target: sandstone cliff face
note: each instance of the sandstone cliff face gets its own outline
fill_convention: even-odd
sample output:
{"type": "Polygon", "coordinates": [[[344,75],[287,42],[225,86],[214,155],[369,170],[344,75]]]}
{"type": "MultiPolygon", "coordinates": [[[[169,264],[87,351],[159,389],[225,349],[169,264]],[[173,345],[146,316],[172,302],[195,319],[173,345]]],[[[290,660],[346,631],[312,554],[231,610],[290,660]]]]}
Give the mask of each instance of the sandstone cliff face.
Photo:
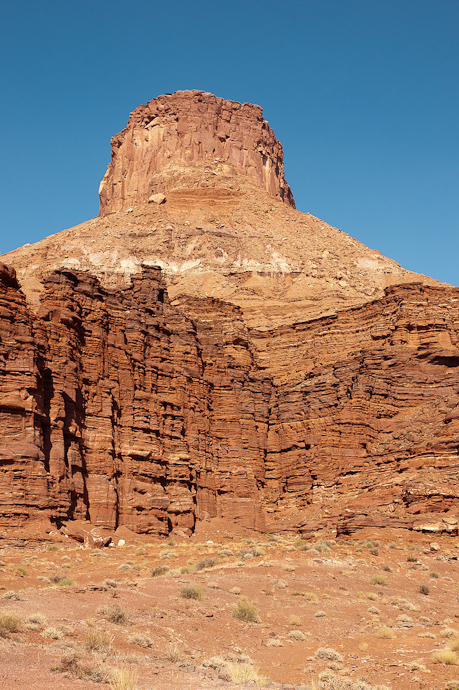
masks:
{"type": "Polygon", "coordinates": [[[163,535],[179,530],[191,534],[197,521],[217,517],[261,530],[296,529],[306,533],[323,527],[347,534],[360,527],[393,525],[428,531],[457,532],[459,509],[459,306],[459,291],[408,271],[320,220],[296,210],[284,177],[282,150],[257,106],[235,104],[201,92],[182,92],[152,100],[133,113],[126,129],[113,140],[113,157],[102,186],[100,217],[6,255],[16,270],[0,265],[0,527],[22,526],[31,520],[89,519],[95,525],[163,535]],[[154,193],[166,193],[164,203],[148,202],[154,193]]]}
{"type": "Polygon", "coordinates": [[[241,173],[251,178],[271,195],[294,207],[293,195],[285,179],[282,147],[263,115],[263,111],[259,106],[228,101],[200,91],[185,91],[159,97],[138,108],[131,114],[127,127],[112,139],[112,161],[100,186],[100,217],[148,201],[152,194],[166,192],[191,178],[193,186],[198,185],[200,171],[210,167],[216,173],[241,173]]]}
{"type": "Polygon", "coordinates": [[[323,525],[347,532],[364,525],[401,525],[419,529],[440,519],[445,531],[456,530],[459,509],[458,452],[459,387],[456,371],[459,364],[458,291],[414,285],[391,288],[383,299],[336,316],[266,333],[247,329],[239,309],[219,301],[189,299],[182,312],[170,304],[160,270],[152,268],[133,278],[130,289],[107,292],[89,275],[60,270],[46,281],[46,293],[37,316],[28,310],[11,270],[3,269],[1,316],[3,371],[0,400],[3,430],[0,457],[0,526],[20,526],[46,516],[55,521],[82,518],[113,529],[122,523],[135,531],[166,535],[176,528],[190,534],[197,520],[218,517],[260,530],[293,527],[307,532],[323,525]]]}

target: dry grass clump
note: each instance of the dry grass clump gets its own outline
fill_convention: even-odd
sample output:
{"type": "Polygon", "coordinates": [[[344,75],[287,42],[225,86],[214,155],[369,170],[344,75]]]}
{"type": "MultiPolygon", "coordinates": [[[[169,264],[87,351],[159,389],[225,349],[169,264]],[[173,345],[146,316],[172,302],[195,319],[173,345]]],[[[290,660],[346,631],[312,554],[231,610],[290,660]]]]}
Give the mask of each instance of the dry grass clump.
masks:
{"type": "Polygon", "coordinates": [[[289,623],[292,625],[297,625],[297,626],[301,625],[302,621],[300,617],[299,616],[295,614],[291,614],[289,617],[289,623]]]}
{"type": "Polygon", "coordinates": [[[267,683],[267,679],[259,674],[258,670],[254,667],[251,661],[248,657],[239,659],[225,659],[221,657],[214,657],[204,662],[205,666],[212,668],[218,672],[218,677],[222,680],[236,684],[245,684],[250,683],[259,686],[263,686],[267,683]]]}
{"type": "Polygon", "coordinates": [[[109,682],[111,690],[136,690],[139,674],[131,669],[125,668],[112,669],[110,676],[109,682]]]}
{"type": "Polygon", "coordinates": [[[332,648],[324,648],[320,647],[316,652],[315,656],[318,658],[329,660],[331,661],[342,662],[343,660],[342,656],[332,648]]]}
{"type": "Polygon", "coordinates": [[[443,650],[438,650],[433,653],[432,657],[432,661],[437,664],[452,665],[456,665],[459,660],[457,654],[451,650],[445,649],[443,650]]]}
{"type": "Polygon", "coordinates": [[[7,637],[10,633],[14,633],[19,631],[21,624],[21,620],[17,617],[11,614],[5,613],[0,613],[0,637],[7,637]]]}
{"type": "Polygon", "coordinates": [[[200,571],[207,568],[211,568],[218,564],[219,560],[217,558],[213,557],[207,557],[195,564],[194,568],[196,571],[200,571]]]}
{"type": "Polygon", "coordinates": [[[189,584],[182,587],[179,592],[180,597],[185,599],[196,600],[202,600],[202,588],[197,585],[193,585],[189,584]]]}
{"type": "Polygon", "coordinates": [[[451,651],[453,651],[457,653],[459,653],[459,636],[457,636],[452,639],[451,639],[449,647],[450,647],[451,651]]]}
{"type": "Polygon", "coordinates": [[[229,590],[231,594],[240,595],[241,591],[241,589],[239,587],[235,586],[229,590]]]}
{"type": "Polygon", "coordinates": [[[418,591],[422,594],[427,596],[430,592],[430,588],[428,584],[424,583],[423,583],[419,585],[418,591]]]}
{"type": "Polygon", "coordinates": [[[90,628],[83,640],[83,644],[84,648],[88,651],[102,651],[107,652],[111,647],[115,636],[110,635],[107,631],[100,631],[95,628],[90,628]]]}
{"type": "Polygon", "coordinates": [[[144,648],[150,648],[153,643],[151,639],[146,635],[142,633],[134,633],[128,636],[128,642],[135,645],[144,648]]]}
{"type": "Polygon", "coordinates": [[[440,578],[440,574],[436,571],[432,571],[429,573],[429,577],[433,579],[438,579],[440,578]]]}
{"type": "Polygon", "coordinates": [[[304,592],[304,597],[309,601],[313,603],[317,603],[319,602],[319,598],[317,594],[313,592],[306,592],[305,594],[304,592]]]}
{"type": "Polygon", "coordinates": [[[91,663],[84,660],[80,652],[73,652],[63,656],[59,662],[50,670],[62,673],[68,676],[79,679],[91,681],[97,683],[108,683],[110,680],[110,671],[100,663],[91,663]]]}
{"type": "Polygon", "coordinates": [[[446,628],[441,629],[440,634],[441,637],[450,639],[455,637],[457,634],[457,630],[454,629],[449,627],[444,627],[446,628]]]}
{"type": "Polygon", "coordinates": [[[386,577],[382,575],[378,574],[376,574],[370,578],[370,584],[375,585],[383,586],[387,586],[390,584],[389,583],[386,577]]]}
{"type": "Polygon", "coordinates": [[[30,615],[27,619],[27,624],[30,629],[36,629],[47,625],[47,620],[45,616],[41,613],[35,613],[30,615]]]}
{"type": "Polygon", "coordinates": [[[395,635],[394,631],[389,628],[386,626],[380,626],[376,632],[376,636],[381,639],[394,639],[396,635],[395,635]]]}
{"type": "Polygon", "coordinates": [[[184,655],[175,644],[171,644],[164,655],[164,658],[168,661],[172,663],[180,663],[184,661],[184,655]]]}
{"type": "Polygon", "coordinates": [[[283,647],[284,645],[282,640],[277,638],[271,638],[266,642],[266,646],[271,647],[283,647]]]}
{"type": "Polygon", "coordinates": [[[255,623],[259,622],[259,618],[256,607],[255,605],[243,597],[232,609],[232,616],[236,619],[245,622],[250,622],[255,623]]]}
{"type": "Polygon", "coordinates": [[[111,605],[103,605],[97,608],[96,612],[108,621],[120,625],[126,624],[129,619],[127,612],[117,605],[109,606],[111,605]]]}

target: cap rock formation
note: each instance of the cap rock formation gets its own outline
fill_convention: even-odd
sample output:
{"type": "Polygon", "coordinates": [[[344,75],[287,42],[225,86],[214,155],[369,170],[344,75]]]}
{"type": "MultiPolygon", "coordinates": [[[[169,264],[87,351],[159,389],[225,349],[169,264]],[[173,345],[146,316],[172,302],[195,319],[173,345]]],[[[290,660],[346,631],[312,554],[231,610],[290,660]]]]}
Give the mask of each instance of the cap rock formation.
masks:
{"type": "Polygon", "coordinates": [[[258,106],[227,101],[200,91],[184,91],[159,97],[133,111],[126,128],[112,139],[112,159],[100,187],[100,216],[3,256],[0,278],[0,526],[19,529],[44,520],[55,525],[81,519],[111,530],[123,525],[140,533],[190,535],[199,520],[218,519],[258,530],[345,534],[364,527],[391,527],[457,534],[459,506],[459,388],[456,374],[459,363],[459,290],[409,271],[325,222],[295,209],[292,193],[285,179],[282,148],[258,106]]]}

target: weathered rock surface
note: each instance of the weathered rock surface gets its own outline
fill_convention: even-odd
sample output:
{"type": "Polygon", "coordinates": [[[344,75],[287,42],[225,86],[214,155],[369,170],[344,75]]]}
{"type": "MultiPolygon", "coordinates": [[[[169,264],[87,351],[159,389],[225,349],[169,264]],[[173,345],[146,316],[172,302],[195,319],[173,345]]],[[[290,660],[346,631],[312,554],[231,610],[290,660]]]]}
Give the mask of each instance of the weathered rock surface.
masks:
{"type": "Polygon", "coordinates": [[[170,533],[191,534],[197,520],[217,518],[262,530],[296,529],[306,534],[327,528],[346,535],[360,528],[393,526],[434,533],[456,534],[459,514],[459,291],[408,271],[319,220],[296,210],[283,174],[282,150],[257,107],[230,103],[201,92],[181,92],[137,108],[127,127],[114,141],[114,154],[101,193],[101,217],[7,255],[16,268],[22,290],[12,267],[0,265],[0,527],[21,527],[31,521],[88,521],[94,526],[164,535],[170,533]]]}
{"type": "Polygon", "coordinates": [[[1,312],[3,374],[0,397],[2,423],[0,489],[0,526],[22,526],[29,519],[82,519],[113,529],[122,524],[135,531],[166,534],[175,529],[191,533],[197,518],[219,517],[263,530],[269,515],[270,529],[294,527],[306,533],[319,527],[335,527],[346,534],[360,527],[390,525],[441,532],[424,525],[440,522],[429,515],[442,513],[445,532],[456,532],[459,503],[457,423],[459,419],[458,346],[459,290],[412,285],[389,289],[383,299],[339,315],[267,333],[247,329],[239,309],[219,301],[189,299],[183,312],[170,304],[160,269],[148,268],[126,290],[108,291],[87,274],[63,271],[50,275],[38,316],[29,310],[10,270],[3,269],[1,312]]]}
{"type": "Polygon", "coordinates": [[[206,166],[217,164],[226,175],[240,173],[248,176],[271,195],[294,207],[293,195],[285,179],[282,147],[264,117],[260,106],[229,101],[201,91],[180,91],[170,95],[161,96],[138,108],[131,114],[127,127],[112,139],[112,160],[100,185],[100,217],[146,202],[153,194],[163,194],[188,179],[194,188],[200,182],[206,166]]]}

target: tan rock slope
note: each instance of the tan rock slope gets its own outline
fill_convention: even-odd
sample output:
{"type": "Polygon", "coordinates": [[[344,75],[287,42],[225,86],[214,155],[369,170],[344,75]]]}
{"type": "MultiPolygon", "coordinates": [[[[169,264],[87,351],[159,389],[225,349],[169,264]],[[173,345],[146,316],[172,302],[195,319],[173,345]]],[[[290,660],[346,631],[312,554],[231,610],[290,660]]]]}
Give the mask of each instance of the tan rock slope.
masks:
{"type": "Polygon", "coordinates": [[[32,518],[61,522],[78,518],[111,528],[121,525],[146,533],[193,532],[197,519],[221,518],[258,529],[296,529],[307,533],[322,528],[346,532],[370,525],[457,533],[459,503],[458,388],[459,291],[408,271],[324,222],[296,210],[284,174],[282,149],[258,106],[241,105],[195,91],[159,97],[132,113],[127,128],[113,139],[112,161],[101,185],[100,217],[1,257],[16,269],[22,291],[11,268],[2,268],[0,291],[0,525],[22,527],[32,518]]]}

